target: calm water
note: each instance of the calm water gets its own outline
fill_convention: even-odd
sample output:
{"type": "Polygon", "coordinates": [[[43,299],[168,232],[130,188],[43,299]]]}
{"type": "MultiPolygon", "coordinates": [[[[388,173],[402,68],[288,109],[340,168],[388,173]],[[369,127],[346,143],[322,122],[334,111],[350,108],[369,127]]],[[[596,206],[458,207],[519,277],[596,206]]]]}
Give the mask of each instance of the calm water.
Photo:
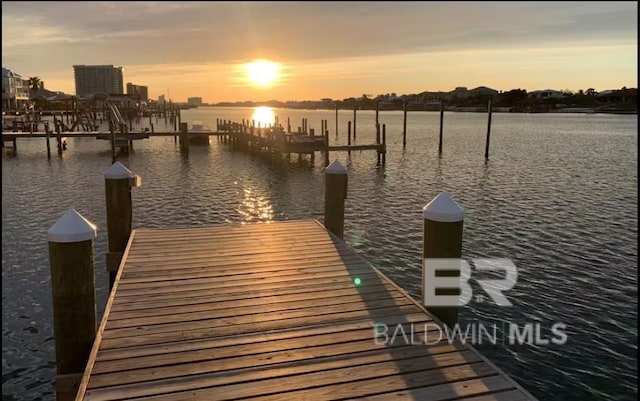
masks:
{"type": "MultiPolygon", "coordinates": [[[[375,152],[354,152],[350,158],[343,152],[332,155],[349,167],[349,193],[346,205],[345,240],[417,299],[419,295],[422,230],[421,208],[441,191],[447,191],[465,210],[463,257],[509,257],[518,267],[518,284],[506,294],[514,307],[497,307],[490,301],[472,302],[462,311],[461,323],[506,324],[539,323],[546,338],[553,323],[564,322],[569,341],[562,345],[482,345],[477,348],[541,400],[629,400],[637,398],[637,116],[524,114],[494,114],[490,161],[486,165],[483,157],[486,128],[486,114],[445,113],[443,158],[437,158],[439,113],[419,112],[408,114],[408,148],[401,149],[402,112],[382,112],[379,120],[387,126],[388,155],[386,169],[375,168],[375,152]]],[[[100,227],[95,245],[98,310],[101,315],[107,296],[108,277],[105,271],[106,231],[103,174],[111,164],[109,142],[82,138],[70,140],[65,156],[47,161],[44,140],[19,140],[17,156],[4,151],[2,162],[2,298],[3,400],[54,400],[54,346],[46,230],[71,206],[100,227]]],[[[134,154],[118,158],[143,180],[143,186],[133,190],[134,228],[204,225],[237,222],[323,218],[323,157],[272,161],[238,152],[212,138],[209,147],[193,147],[186,161],[171,137],[136,141],[134,154]]],[[[275,110],[282,124],[290,117],[294,130],[304,116],[318,133],[321,119],[328,119],[332,144],[346,143],[346,125],[353,112],[339,112],[339,137],[335,137],[335,113],[330,111],[275,110]]],[[[270,118],[269,114],[252,117],[253,109],[201,108],[182,112],[183,121],[199,120],[215,128],[215,119],[270,118]]],[[[356,143],[374,142],[374,112],[358,113],[356,143]]]]}

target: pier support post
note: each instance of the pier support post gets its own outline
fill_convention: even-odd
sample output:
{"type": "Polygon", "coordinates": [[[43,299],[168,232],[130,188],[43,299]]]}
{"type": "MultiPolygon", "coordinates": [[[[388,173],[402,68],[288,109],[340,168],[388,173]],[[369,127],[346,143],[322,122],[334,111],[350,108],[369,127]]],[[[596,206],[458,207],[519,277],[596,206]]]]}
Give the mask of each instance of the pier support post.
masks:
{"type": "Polygon", "coordinates": [[[190,154],[189,153],[189,149],[188,128],[188,124],[186,123],[181,123],[180,126],[180,150],[186,155],[190,154]]]}
{"type": "Polygon", "coordinates": [[[442,100],[440,102],[440,116],[439,137],[439,142],[438,153],[440,157],[442,155],[443,143],[443,124],[444,108],[444,104],[442,100]]]}
{"type": "Polygon", "coordinates": [[[403,110],[404,108],[403,115],[403,147],[406,147],[406,141],[407,121],[407,101],[404,101],[403,110]]]}
{"type": "Polygon", "coordinates": [[[460,276],[468,275],[468,271],[462,270],[462,244],[464,211],[446,192],[442,192],[423,208],[424,227],[423,248],[423,270],[422,293],[423,305],[446,325],[452,327],[457,323],[460,298],[460,276]]]}
{"type": "Polygon", "coordinates": [[[491,131],[492,113],[492,104],[491,99],[489,99],[488,104],[488,122],[486,138],[485,153],[484,157],[487,159],[489,158],[490,135],[491,131]]]}
{"type": "Polygon", "coordinates": [[[106,257],[106,267],[109,274],[109,289],[111,290],[113,286],[123,254],[130,236],[132,227],[132,205],[131,188],[140,186],[140,178],[136,176],[120,162],[115,162],[104,175],[105,179],[106,213],[107,217],[108,243],[108,251],[106,257]]]}
{"type": "Polygon", "coordinates": [[[357,99],[355,102],[354,100],[353,118],[353,138],[356,139],[356,121],[357,103],[357,99]]]}
{"type": "Polygon", "coordinates": [[[327,229],[341,239],[343,239],[344,227],[344,204],[347,197],[348,177],[347,170],[338,160],[334,160],[325,170],[325,199],[324,224],[327,229]]]}
{"type": "Polygon", "coordinates": [[[94,266],[94,239],[96,235],[96,226],[84,218],[75,209],[70,209],[48,230],[49,257],[51,276],[56,365],[56,400],[61,401],[74,400],[76,396],[95,338],[97,327],[95,297],[94,266]]]}
{"type": "Polygon", "coordinates": [[[47,159],[51,159],[51,155],[50,138],[51,131],[50,130],[49,124],[50,123],[46,122],[44,128],[45,128],[46,136],[47,159]]]}
{"type": "MultiPolygon", "coordinates": [[[[348,133],[347,138],[347,145],[350,146],[351,144],[351,121],[348,122],[348,126],[347,133],[348,133]]],[[[349,150],[348,149],[348,153],[349,157],[351,155],[351,151],[349,150]]]]}
{"type": "Polygon", "coordinates": [[[335,113],[335,136],[338,137],[338,105],[336,102],[335,113]]]}
{"type": "Polygon", "coordinates": [[[57,152],[59,156],[61,156],[63,151],[62,144],[61,128],[60,124],[56,124],[56,132],[57,148],[57,152]]]}
{"type": "MultiPolygon", "coordinates": [[[[324,165],[326,168],[329,164],[329,135],[328,131],[326,131],[324,136],[325,144],[325,158],[324,165]]],[[[328,122],[329,121],[325,122],[325,127],[328,122]]]]}
{"type": "Polygon", "coordinates": [[[385,166],[386,164],[386,124],[383,124],[382,127],[382,146],[383,144],[382,151],[382,165],[385,166]]]}

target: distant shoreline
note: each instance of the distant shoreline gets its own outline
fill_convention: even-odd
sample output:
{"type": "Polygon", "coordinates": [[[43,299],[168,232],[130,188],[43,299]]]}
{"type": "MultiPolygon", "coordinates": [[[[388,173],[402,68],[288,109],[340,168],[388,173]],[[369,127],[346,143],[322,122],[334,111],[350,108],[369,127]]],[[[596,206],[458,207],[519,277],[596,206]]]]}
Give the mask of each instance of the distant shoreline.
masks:
{"type": "MultiPolygon", "coordinates": [[[[569,108],[546,111],[531,112],[519,111],[512,111],[504,107],[497,107],[492,109],[492,113],[523,114],[606,114],[629,115],[638,114],[638,110],[597,110],[589,108],[569,108]]],[[[310,107],[284,107],[261,105],[201,105],[197,107],[233,108],[269,107],[277,109],[300,110],[328,110],[332,111],[336,108],[310,107]]],[[[487,113],[489,109],[474,107],[461,107],[457,108],[445,108],[445,111],[449,112],[472,113],[487,113]]],[[[422,109],[418,110],[407,109],[408,112],[437,112],[440,110],[426,110],[422,109]]],[[[381,109],[380,112],[389,111],[403,111],[403,109],[381,109]]],[[[356,109],[359,111],[375,111],[375,109],[356,109]]],[[[348,108],[338,108],[342,110],[352,111],[354,109],[348,108]]]]}

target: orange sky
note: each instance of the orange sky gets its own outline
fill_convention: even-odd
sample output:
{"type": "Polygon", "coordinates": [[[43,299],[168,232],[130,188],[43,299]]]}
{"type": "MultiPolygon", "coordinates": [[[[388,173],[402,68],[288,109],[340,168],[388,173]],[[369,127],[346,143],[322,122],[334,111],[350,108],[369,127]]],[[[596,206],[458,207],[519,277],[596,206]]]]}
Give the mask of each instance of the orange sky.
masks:
{"type": "Polygon", "coordinates": [[[25,77],[39,76],[48,89],[75,93],[72,64],[111,64],[124,67],[124,82],[148,86],[151,99],[163,94],[175,101],[183,101],[192,96],[202,97],[205,102],[252,100],[298,100],[328,98],[340,99],[365,94],[395,93],[400,94],[453,89],[457,86],[486,86],[499,90],[523,88],[529,91],[548,88],[577,90],[592,87],[598,90],[637,86],[637,2],[545,3],[430,3],[426,2],[358,3],[171,2],[113,3],[109,2],[57,3],[50,7],[42,7],[42,3],[2,2],[2,64],[25,77]],[[257,58],[269,59],[281,64],[281,75],[274,86],[259,86],[249,81],[241,65],[257,58]]]}

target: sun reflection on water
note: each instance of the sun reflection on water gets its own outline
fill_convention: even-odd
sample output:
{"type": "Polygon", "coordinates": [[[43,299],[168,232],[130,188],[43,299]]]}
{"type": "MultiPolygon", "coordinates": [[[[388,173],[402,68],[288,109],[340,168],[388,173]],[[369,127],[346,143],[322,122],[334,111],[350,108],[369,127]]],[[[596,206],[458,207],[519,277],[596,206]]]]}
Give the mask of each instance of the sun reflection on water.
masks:
{"type": "Polygon", "coordinates": [[[242,218],[243,223],[260,221],[261,222],[266,222],[273,221],[274,217],[274,212],[270,200],[260,195],[254,190],[250,188],[243,188],[243,198],[237,210],[242,218]]]}
{"type": "Polygon", "coordinates": [[[253,122],[254,122],[256,126],[260,126],[264,127],[272,125],[275,125],[275,113],[273,108],[265,106],[255,107],[251,118],[253,122]]]}

